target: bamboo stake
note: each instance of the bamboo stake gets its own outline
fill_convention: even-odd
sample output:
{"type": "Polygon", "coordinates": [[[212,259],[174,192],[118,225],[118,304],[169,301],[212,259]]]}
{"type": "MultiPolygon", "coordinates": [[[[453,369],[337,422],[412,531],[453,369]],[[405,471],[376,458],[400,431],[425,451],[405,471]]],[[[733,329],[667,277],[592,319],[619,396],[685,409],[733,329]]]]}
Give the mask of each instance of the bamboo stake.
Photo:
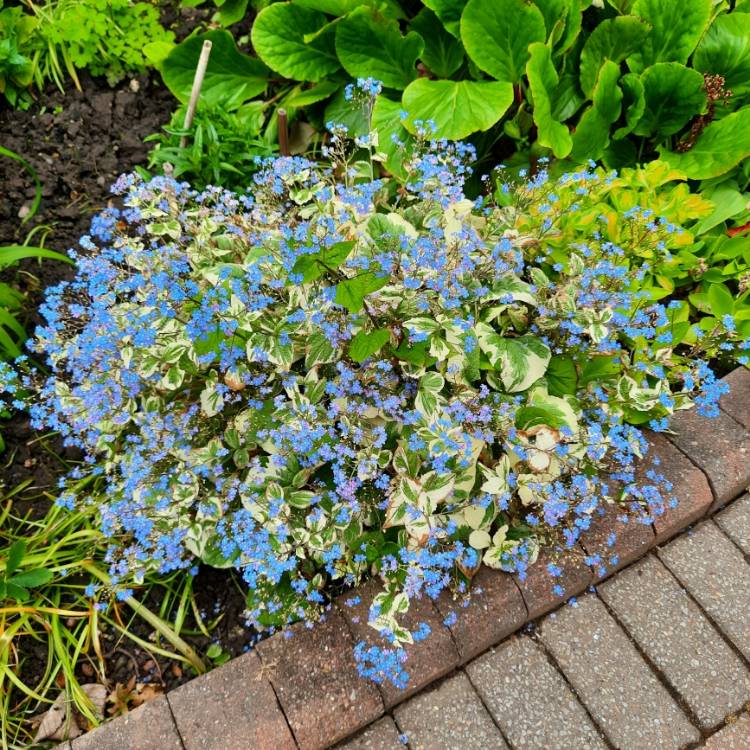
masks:
{"type": "MultiPolygon", "coordinates": [[[[206,39],[203,44],[193,80],[191,94],[184,120],[183,129],[187,130],[191,126],[197,106],[212,46],[212,42],[206,39]]],[[[185,148],[187,144],[187,136],[182,136],[180,140],[180,148],[185,148]]]]}
{"type": "Polygon", "coordinates": [[[282,156],[289,156],[288,133],[288,126],[287,113],[285,109],[281,108],[278,111],[278,133],[279,149],[282,156]]]}

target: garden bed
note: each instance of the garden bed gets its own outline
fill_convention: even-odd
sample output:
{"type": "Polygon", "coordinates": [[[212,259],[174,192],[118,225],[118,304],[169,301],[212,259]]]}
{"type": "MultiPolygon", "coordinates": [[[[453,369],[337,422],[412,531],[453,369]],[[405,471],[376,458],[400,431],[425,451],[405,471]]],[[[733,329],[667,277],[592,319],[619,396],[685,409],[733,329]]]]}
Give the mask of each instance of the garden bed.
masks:
{"type": "MultiPolygon", "coordinates": [[[[8,159],[0,159],[0,181],[4,196],[0,204],[0,246],[20,242],[32,227],[50,227],[46,246],[65,254],[89,229],[92,217],[113,200],[109,187],[119,175],[146,163],[150,146],[142,140],[168,122],[175,101],[153,73],[125,80],[113,89],[104,79],[82,75],[83,92],[70,87],[64,94],[52,86],[27,112],[0,108],[0,144],[24,156],[36,170],[43,186],[43,201],[31,225],[20,228],[19,221],[35,195],[29,176],[8,159]]],[[[57,437],[41,435],[30,427],[28,416],[19,412],[2,425],[7,450],[2,456],[1,486],[7,491],[30,482],[14,499],[15,513],[42,518],[54,498],[58,479],[80,458],[80,450],[64,447],[57,437]]],[[[204,568],[195,580],[196,603],[207,622],[223,615],[210,638],[202,635],[184,637],[200,653],[204,653],[212,642],[220,644],[223,659],[240,655],[258,636],[241,622],[245,603],[241,585],[233,572],[204,568]]],[[[106,660],[107,675],[112,685],[126,685],[134,677],[172,688],[189,679],[189,671],[134,644],[120,644],[116,633],[104,629],[102,635],[108,654],[106,660]]],[[[37,309],[47,287],[73,276],[74,270],[64,263],[24,261],[20,268],[3,272],[0,278],[13,279],[29,296],[27,327],[31,331],[40,321],[37,309]]],[[[32,683],[46,670],[47,646],[29,641],[21,676],[32,683]]],[[[153,632],[145,622],[135,619],[131,632],[148,642],[153,632]]],[[[91,671],[82,662],[77,671],[81,682],[90,681],[91,671]]],[[[160,592],[155,592],[143,602],[158,609],[160,592]]],[[[196,627],[191,615],[185,627],[196,627]]]]}
{"type": "Polygon", "coordinates": [[[328,745],[736,496],[748,483],[750,375],[732,368],[750,359],[750,185],[748,0],[720,5],[693,0],[683,19],[658,3],[563,3],[559,14],[542,0],[358,1],[324,0],[137,3],[128,1],[24,2],[0,9],[0,95],[19,111],[1,110],[0,301],[0,491],[0,629],[10,634],[0,651],[0,739],[14,748],[64,705],[66,724],[36,739],[71,738],[146,702],[138,715],[76,740],[76,747],[149,743],[127,737],[140,714],[140,737],[180,747],[178,732],[196,737],[217,724],[211,699],[257,703],[231,732],[283,747],[321,748],[328,745]],[[231,696],[231,682],[252,677],[250,696],[231,696]],[[251,650],[188,687],[188,679],[251,650]]]}

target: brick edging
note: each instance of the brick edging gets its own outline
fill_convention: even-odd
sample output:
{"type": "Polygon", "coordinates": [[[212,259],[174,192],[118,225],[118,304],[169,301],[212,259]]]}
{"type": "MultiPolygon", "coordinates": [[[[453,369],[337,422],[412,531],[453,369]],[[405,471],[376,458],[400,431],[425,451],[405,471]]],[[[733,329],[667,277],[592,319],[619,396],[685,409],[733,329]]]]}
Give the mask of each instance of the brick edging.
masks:
{"type": "MultiPolygon", "coordinates": [[[[355,643],[370,630],[366,622],[370,602],[380,586],[374,579],[342,598],[360,597],[360,603],[349,607],[340,599],[335,601],[324,622],[308,627],[300,623],[291,627],[292,638],[280,632],[259,643],[255,652],[247,653],[110,723],[59,748],[78,750],[122,750],[123,745],[135,750],[227,750],[249,747],[259,750],[322,750],[356,733],[402,701],[499,642],[525,624],[558,607],[563,601],[552,593],[543,553],[541,561],[530,569],[527,579],[482,568],[475,578],[483,592],[459,604],[446,591],[434,602],[426,598],[414,601],[404,621],[410,627],[426,621],[433,633],[424,641],[407,647],[410,682],[406,691],[398,691],[390,685],[376,686],[358,677],[352,651],[355,643]]],[[[721,399],[721,413],[716,419],[703,419],[691,411],[678,412],[670,421],[670,434],[649,434],[651,449],[639,471],[643,476],[652,465],[671,482],[680,505],[664,514],[651,526],[621,522],[614,507],[595,520],[582,542],[579,555],[571,554],[559,562],[566,599],[577,594],[635,560],[695,522],[710,515],[743,492],[750,483],[750,371],[740,367],[725,377],[732,391],[721,399]],[[616,558],[603,575],[586,564],[583,557],[598,555],[606,561],[616,558]],[[618,534],[613,547],[607,544],[612,530],[618,534]]]]}

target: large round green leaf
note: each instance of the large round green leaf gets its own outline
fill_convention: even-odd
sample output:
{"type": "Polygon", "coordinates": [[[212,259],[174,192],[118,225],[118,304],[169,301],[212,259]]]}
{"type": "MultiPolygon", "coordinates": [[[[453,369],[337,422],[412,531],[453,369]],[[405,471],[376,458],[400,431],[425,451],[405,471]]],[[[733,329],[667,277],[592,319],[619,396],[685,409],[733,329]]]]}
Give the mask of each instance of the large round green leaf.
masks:
{"type": "Polygon", "coordinates": [[[405,177],[406,173],[402,165],[405,151],[394,141],[394,136],[398,142],[406,144],[411,142],[411,136],[404,127],[401,120],[402,107],[401,102],[393,101],[380,94],[376,100],[372,114],[372,129],[377,130],[379,143],[376,151],[386,156],[385,165],[389,171],[399,177],[405,177]]]}
{"type": "Polygon", "coordinates": [[[486,130],[496,123],[501,118],[513,101],[513,92],[511,84],[503,82],[486,82],[435,80],[420,78],[407,86],[402,99],[403,107],[409,115],[406,125],[407,129],[414,131],[414,121],[419,120],[425,121],[432,120],[437,128],[436,136],[454,140],[460,140],[475,132],[486,130]]]}
{"type": "Polygon", "coordinates": [[[618,82],[620,75],[619,65],[611,60],[606,60],[601,68],[593,94],[593,104],[583,113],[573,136],[573,148],[571,154],[573,160],[580,163],[588,159],[599,159],[610,142],[610,126],[620,117],[623,94],[618,82]]]}
{"type": "Polygon", "coordinates": [[[406,36],[402,36],[397,22],[386,18],[371,9],[363,7],[355,10],[337,24],[335,38],[336,53],[345,70],[353,77],[373,77],[381,81],[386,87],[402,89],[417,77],[415,65],[424,48],[424,41],[417,32],[409,32],[406,36]]]}
{"type": "Polygon", "coordinates": [[[536,6],[527,4],[522,0],[469,0],[461,18],[461,38],[469,56],[478,67],[498,80],[513,83],[520,81],[529,58],[528,47],[535,42],[544,42],[546,38],[545,22],[541,12],[536,6]]]}
{"type": "Polygon", "coordinates": [[[537,127],[539,144],[545,147],[551,148],[556,157],[563,158],[569,154],[572,148],[572,140],[567,127],[552,117],[551,111],[553,98],[559,82],[558,75],[552,62],[551,51],[548,46],[542,43],[535,43],[529,46],[530,58],[526,67],[528,77],[534,102],[533,117],[537,127]]]}
{"type": "Polygon", "coordinates": [[[440,78],[448,78],[460,68],[464,60],[464,50],[462,44],[448,32],[433,11],[423,7],[421,12],[411,20],[410,27],[422,36],[425,44],[421,59],[431,72],[440,78]]]}
{"type": "Polygon", "coordinates": [[[377,7],[380,12],[389,17],[398,19],[404,17],[403,11],[396,0],[291,0],[296,5],[303,6],[308,8],[339,17],[345,15],[360,6],[368,6],[377,7]]]}
{"type": "Polygon", "coordinates": [[[727,172],[750,155],[750,105],[738,111],[710,124],[698,138],[694,146],[684,153],[675,153],[660,148],[660,158],[667,162],[674,168],[682,172],[690,179],[707,179],[719,176],[727,172]]]}
{"type": "Polygon", "coordinates": [[[201,99],[209,105],[237,106],[263,92],[267,85],[268,69],[259,60],[239,52],[230,33],[221,29],[190,37],[172,49],[162,63],[162,77],[168,88],[183,103],[189,99],[196,67],[204,41],[209,40],[213,43],[201,93],[201,99]]]}
{"type": "Polygon", "coordinates": [[[434,12],[449,32],[458,39],[460,36],[460,21],[462,13],[468,0],[423,0],[423,4],[434,12]]]}
{"type": "Polygon", "coordinates": [[[285,77],[302,81],[319,81],[338,70],[340,66],[335,50],[334,39],[334,27],[323,28],[327,25],[327,19],[322,13],[290,3],[276,3],[266,8],[259,13],[254,23],[251,36],[253,45],[259,57],[271,68],[285,77]],[[309,43],[305,41],[306,35],[315,36],[309,43]]]}
{"type": "Polygon", "coordinates": [[[600,68],[606,59],[619,63],[627,57],[637,51],[649,32],[649,28],[643,21],[631,16],[622,16],[605,20],[598,24],[588,37],[581,52],[580,65],[580,83],[582,91],[589,97],[593,94],[600,68]]]}
{"type": "Polygon", "coordinates": [[[703,34],[709,21],[712,5],[712,0],[636,0],[631,12],[652,27],[640,50],[632,55],[628,61],[632,71],[641,72],[647,67],[657,62],[686,62],[703,34]]]}
{"type": "Polygon", "coordinates": [[[645,109],[642,117],[633,131],[636,135],[665,137],[677,133],[694,116],[703,111],[706,103],[706,95],[703,89],[703,75],[677,62],[655,63],[641,74],[644,91],[645,109]]]}
{"type": "Polygon", "coordinates": [[[693,67],[704,73],[722,75],[725,79],[727,88],[731,89],[735,97],[750,93],[750,13],[735,13],[717,17],[696,49],[693,59],[693,67]]]}

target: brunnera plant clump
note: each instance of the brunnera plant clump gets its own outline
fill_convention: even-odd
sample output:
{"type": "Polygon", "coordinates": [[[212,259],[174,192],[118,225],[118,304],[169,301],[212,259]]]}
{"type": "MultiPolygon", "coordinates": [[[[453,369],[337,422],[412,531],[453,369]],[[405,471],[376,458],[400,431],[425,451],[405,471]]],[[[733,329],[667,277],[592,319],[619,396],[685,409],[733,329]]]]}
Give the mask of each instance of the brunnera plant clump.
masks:
{"type": "MultiPolygon", "coordinates": [[[[71,472],[61,504],[97,504],[114,580],[124,587],[150,572],[193,568],[197,562],[239,568],[248,586],[248,619],[264,630],[322,616],[330,593],[379,575],[385,587],[370,609],[370,623],[384,638],[385,648],[359,643],[356,654],[363,675],[404,683],[403,645],[426,635],[424,627],[411,632],[398,619],[414,597],[435,596],[448,587],[463,593],[481,564],[523,575],[543,546],[554,553],[573,546],[598,513],[617,502],[623,516],[646,524],[675,502],[662,478],[652,471],[645,483],[635,482],[635,461],[648,447],[638,424],[664,429],[671,412],[693,406],[710,415],[724,387],[705,362],[720,355],[744,357],[746,346],[728,319],[708,332],[690,324],[686,302],[652,302],[638,281],[683,242],[680,229],[637,207],[620,216],[618,243],[607,239],[613,223],[590,213],[612,176],[588,166],[552,181],[543,169],[519,185],[488,181],[487,196],[471,202],[461,193],[473,149],[444,141],[423,142],[405,157],[407,178],[403,187],[368,176],[368,162],[351,158],[342,128],[334,128],[324,166],[295,156],[266,161],[245,195],[210,187],[201,193],[168,177],[123,176],[114,187],[124,207],[104,210],[80,244],[77,276],[49,291],[33,347],[51,368],[31,409],[36,426],[59,430],[67,443],[84,449],[86,461],[71,472]]],[[[376,132],[358,140],[356,154],[379,158],[376,132]]],[[[600,555],[587,562],[604,567],[616,561],[600,555]]]]}

